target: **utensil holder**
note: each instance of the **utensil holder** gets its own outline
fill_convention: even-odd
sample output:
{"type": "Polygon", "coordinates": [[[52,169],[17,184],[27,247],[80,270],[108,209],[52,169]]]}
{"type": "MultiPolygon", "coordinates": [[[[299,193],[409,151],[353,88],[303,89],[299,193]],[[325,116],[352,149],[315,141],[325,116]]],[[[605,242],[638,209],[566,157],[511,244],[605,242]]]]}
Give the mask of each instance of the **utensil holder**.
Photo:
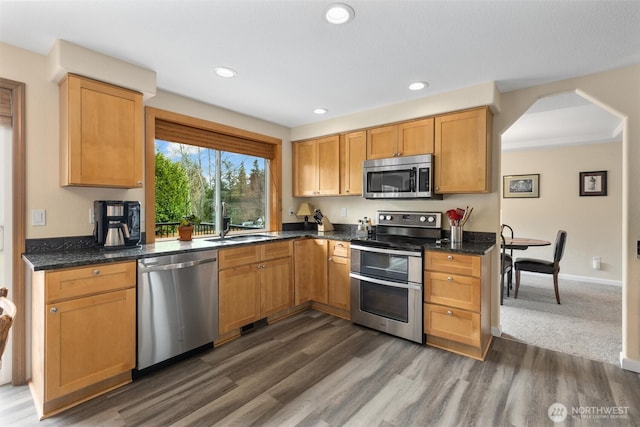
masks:
{"type": "Polygon", "coordinates": [[[462,226],[458,225],[454,226],[451,226],[450,233],[450,242],[453,243],[462,243],[463,239],[463,230],[462,226]]]}

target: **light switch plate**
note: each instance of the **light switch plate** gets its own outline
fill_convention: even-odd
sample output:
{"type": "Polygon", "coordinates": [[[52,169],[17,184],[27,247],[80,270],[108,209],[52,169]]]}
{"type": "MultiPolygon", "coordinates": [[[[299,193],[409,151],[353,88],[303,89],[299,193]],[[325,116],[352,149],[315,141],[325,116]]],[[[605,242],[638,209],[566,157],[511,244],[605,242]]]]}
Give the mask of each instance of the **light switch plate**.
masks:
{"type": "Polygon", "coordinates": [[[33,209],[32,212],[32,226],[45,226],[46,224],[46,213],[45,209],[33,209]]]}

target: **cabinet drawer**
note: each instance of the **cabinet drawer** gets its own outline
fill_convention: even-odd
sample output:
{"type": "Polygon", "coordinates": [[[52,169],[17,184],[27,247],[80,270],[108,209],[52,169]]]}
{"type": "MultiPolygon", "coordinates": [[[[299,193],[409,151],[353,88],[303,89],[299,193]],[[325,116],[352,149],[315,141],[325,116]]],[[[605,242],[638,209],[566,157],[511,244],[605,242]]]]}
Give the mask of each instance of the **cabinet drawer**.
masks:
{"type": "Polygon", "coordinates": [[[136,287],[136,262],[122,262],[116,263],[94,265],[85,267],[51,271],[46,273],[46,291],[45,300],[48,302],[64,299],[73,298],[105,292],[113,290],[136,287]]]}
{"type": "Polygon", "coordinates": [[[334,241],[329,241],[329,257],[337,257],[350,258],[350,242],[334,241]]]}
{"type": "Polygon", "coordinates": [[[425,303],[424,306],[424,329],[426,334],[435,336],[475,347],[480,346],[480,314],[463,310],[425,303]]]}
{"type": "Polygon", "coordinates": [[[444,273],[427,271],[424,276],[425,288],[425,302],[440,304],[473,311],[480,311],[480,278],[444,273]]]}
{"type": "Polygon", "coordinates": [[[439,271],[476,277],[480,277],[481,273],[481,257],[477,256],[445,252],[425,251],[425,269],[429,271],[439,271]]]}
{"type": "Polygon", "coordinates": [[[251,244],[228,249],[220,250],[218,253],[218,258],[219,268],[222,269],[255,263],[260,261],[261,245],[251,244]]]}
{"type": "Polygon", "coordinates": [[[281,258],[290,257],[292,256],[292,241],[288,240],[273,243],[269,243],[260,245],[261,254],[260,252],[261,260],[265,260],[281,258]]]}

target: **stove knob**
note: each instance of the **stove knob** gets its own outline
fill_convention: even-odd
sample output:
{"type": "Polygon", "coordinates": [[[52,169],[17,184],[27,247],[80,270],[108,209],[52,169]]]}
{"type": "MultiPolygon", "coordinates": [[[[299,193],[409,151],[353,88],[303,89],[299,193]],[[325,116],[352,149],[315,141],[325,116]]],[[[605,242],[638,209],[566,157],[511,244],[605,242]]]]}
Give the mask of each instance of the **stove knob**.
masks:
{"type": "Polygon", "coordinates": [[[424,216],[421,216],[419,219],[420,222],[424,222],[428,219],[424,216]]]}
{"type": "Polygon", "coordinates": [[[392,217],[391,215],[386,215],[386,220],[389,221],[393,218],[392,217]]]}
{"type": "Polygon", "coordinates": [[[379,216],[379,220],[383,220],[385,219],[385,215],[381,214],[379,216]]]}
{"type": "Polygon", "coordinates": [[[428,222],[434,222],[435,220],[436,219],[432,216],[431,216],[429,217],[428,218],[428,222]]]}

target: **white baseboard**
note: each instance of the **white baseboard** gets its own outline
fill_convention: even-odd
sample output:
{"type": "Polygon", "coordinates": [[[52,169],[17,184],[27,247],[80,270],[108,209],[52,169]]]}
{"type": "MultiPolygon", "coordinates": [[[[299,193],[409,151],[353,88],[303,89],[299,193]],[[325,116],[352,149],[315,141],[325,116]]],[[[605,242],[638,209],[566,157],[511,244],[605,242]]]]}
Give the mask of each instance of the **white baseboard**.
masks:
{"type": "Polygon", "coordinates": [[[496,337],[500,337],[502,334],[502,326],[500,325],[498,326],[492,326],[491,329],[491,334],[496,337]]]}
{"type": "MultiPolygon", "coordinates": [[[[622,281],[621,281],[583,276],[564,274],[559,274],[559,278],[568,280],[607,285],[613,286],[622,287],[622,281]]],[[[551,275],[542,273],[528,272],[523,271],[520,273],[524,276],[527,275],[543,277],[548,277],[551,275]]]]}
{"type": "Polygon", "coordinates": [[[630,359],[624,356],[622,352],[620,354],[620,365],[622,369],[628,370],[633,372],[640,373],[640,360],[636,360],[630,359]]]}

